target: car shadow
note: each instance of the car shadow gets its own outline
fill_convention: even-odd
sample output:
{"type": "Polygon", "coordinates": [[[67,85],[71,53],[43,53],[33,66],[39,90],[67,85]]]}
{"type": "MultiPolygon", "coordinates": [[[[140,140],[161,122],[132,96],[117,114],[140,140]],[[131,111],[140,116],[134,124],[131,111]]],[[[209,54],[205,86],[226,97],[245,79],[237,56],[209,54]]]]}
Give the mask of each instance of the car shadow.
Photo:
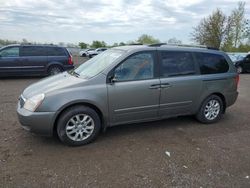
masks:
{"type": "Polygon", "coordinates": [[[197,127],[199,123],[195,120],[193,116],[182,116],[178,117],[161,120],[143,123],[125,124],[107,128],[106,132],[103,133],[99,136],[98,141],[103,141],[124,135],[137,134],[145,134],[149,133],[153,131],[157,132],[162,131],[170,130],[172,131],[176,129],[176,128],[183,127],[185,128],[197,125],[197,127]]]}

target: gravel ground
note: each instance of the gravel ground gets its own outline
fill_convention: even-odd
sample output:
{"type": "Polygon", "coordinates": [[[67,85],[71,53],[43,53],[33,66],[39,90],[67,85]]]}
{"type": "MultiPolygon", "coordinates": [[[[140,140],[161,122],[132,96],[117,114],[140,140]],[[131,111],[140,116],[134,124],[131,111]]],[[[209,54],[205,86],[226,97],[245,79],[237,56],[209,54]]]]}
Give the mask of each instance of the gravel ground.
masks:
{"type": "MultiPolygon", "coordinates": [[[[0,86],[0,187],[126,187],[250,187],[250,128],[249,124],[250,114],[250,99],[248,95],[250,91],[250,75],[245,74],[241,76],[239,97],[235,105],[228,109],[226,114],[220,122],[212,125],[204,125],[199,123],[192,117],[182,117],[148,123],[118,126],[108,129],[106,133],[101,134],[94,143],[81,147],[70,147],[62,145],[56,138],[46,138],[33,135],[21,128],[17,119],[16,110],[17,99],[23,89],[41,78],[23,78],[1,79],[0,86]]],[[[81,58],[78,63],[82,62],[81,58]]]]}

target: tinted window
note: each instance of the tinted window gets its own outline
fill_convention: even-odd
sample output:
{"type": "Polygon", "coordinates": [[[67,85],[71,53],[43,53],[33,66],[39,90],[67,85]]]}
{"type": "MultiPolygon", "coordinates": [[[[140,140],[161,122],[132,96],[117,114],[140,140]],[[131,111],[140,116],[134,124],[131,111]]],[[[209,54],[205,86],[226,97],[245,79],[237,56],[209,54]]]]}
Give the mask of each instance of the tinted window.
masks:
{"type": "Polygon", "coordinates": [[[46,52],[46,48],[45,47],[37,46],[25,46],[21,47],[21,53],[20,51],[21,56],[47,56],[46,52]]]}
{"type": "Polygon", "coordinates": [[[48,56],[65,56],[66,55],[65,52],[63,48],[55,47],[52,47],[48,48],[48,56]]]}
{"type": "Polygon", "coordinates": [[[4,57],[18,57],[19,55],[19,47],[8,47],[10,48],[3,49],[0,53],[1,56],[4,57]]]}
{"type": "Polygon", "coordinates": [[[224,73],[228,71],[229,67],[227,62],[225,58],[221,55],[205,53],[195,53],[196,60],[197,60],[200,66],[201,75],[202,74],[211,74],[224,73]]]}
{"type": "Polygon", "coordinates": [[[137,55],[132,55],[116,68],[115,73],[115,78],[119,81],[137,80],[148,79],[153,78],[154,66],[154,58],[152,53],[146,52],[145,53],[135,54],[137,55]]]}
{"type": "Polygon", "coordinates": [[[246,56],[245,59],[246,63],[250,63],[250,54],[246,56]]]}
{"type": "Polygon", "coordinates": [[[192,55],[190,52],[180,52],[168,51],[164,51],[166,52],[161,52],[161,75],[162,77],[175,76],[184,75],[195,74],[195,66],[192,55]]]}

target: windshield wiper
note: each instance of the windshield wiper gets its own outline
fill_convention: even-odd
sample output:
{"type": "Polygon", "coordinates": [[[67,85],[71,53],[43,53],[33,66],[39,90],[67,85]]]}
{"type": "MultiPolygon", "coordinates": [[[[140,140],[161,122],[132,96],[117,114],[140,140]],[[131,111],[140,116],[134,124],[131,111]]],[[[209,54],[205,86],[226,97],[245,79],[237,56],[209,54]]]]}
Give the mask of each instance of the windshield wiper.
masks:
{"type": "Polygon", "coordinates": [[[77,77],[81,77],[79,76],[81,75],[73,70],[72,72],[71,70],[71,74],[77,77]]]}

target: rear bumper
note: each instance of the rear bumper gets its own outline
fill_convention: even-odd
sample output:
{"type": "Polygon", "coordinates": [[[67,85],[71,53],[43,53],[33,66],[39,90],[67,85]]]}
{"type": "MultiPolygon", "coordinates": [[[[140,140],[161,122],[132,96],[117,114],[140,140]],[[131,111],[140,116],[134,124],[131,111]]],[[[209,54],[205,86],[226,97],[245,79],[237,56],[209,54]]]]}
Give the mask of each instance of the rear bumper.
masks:
{"type": "Polygon", "coordinates": [[[228,93],[225,95],[226,103],[226,107],[228,107],[232,105],[236,102],[238,96],[238,92],[236,91],[237,92],[228,93]]]}
{"type": "Polygon", "coordinates": [[[20,107],[20,104],[18,104],[17,111],[19,121],[24,129],[28,131],[39,135],[46,136],[52,136],[53,134],[53,122],[55,113],[53,112],[31,112],[25,109],[20,107]]]}
{"type": "Polygon", "coordinates": [[[63,66],[64,70],[70,70],[74,68],[74,65],[65,65],[63,66]]]}

